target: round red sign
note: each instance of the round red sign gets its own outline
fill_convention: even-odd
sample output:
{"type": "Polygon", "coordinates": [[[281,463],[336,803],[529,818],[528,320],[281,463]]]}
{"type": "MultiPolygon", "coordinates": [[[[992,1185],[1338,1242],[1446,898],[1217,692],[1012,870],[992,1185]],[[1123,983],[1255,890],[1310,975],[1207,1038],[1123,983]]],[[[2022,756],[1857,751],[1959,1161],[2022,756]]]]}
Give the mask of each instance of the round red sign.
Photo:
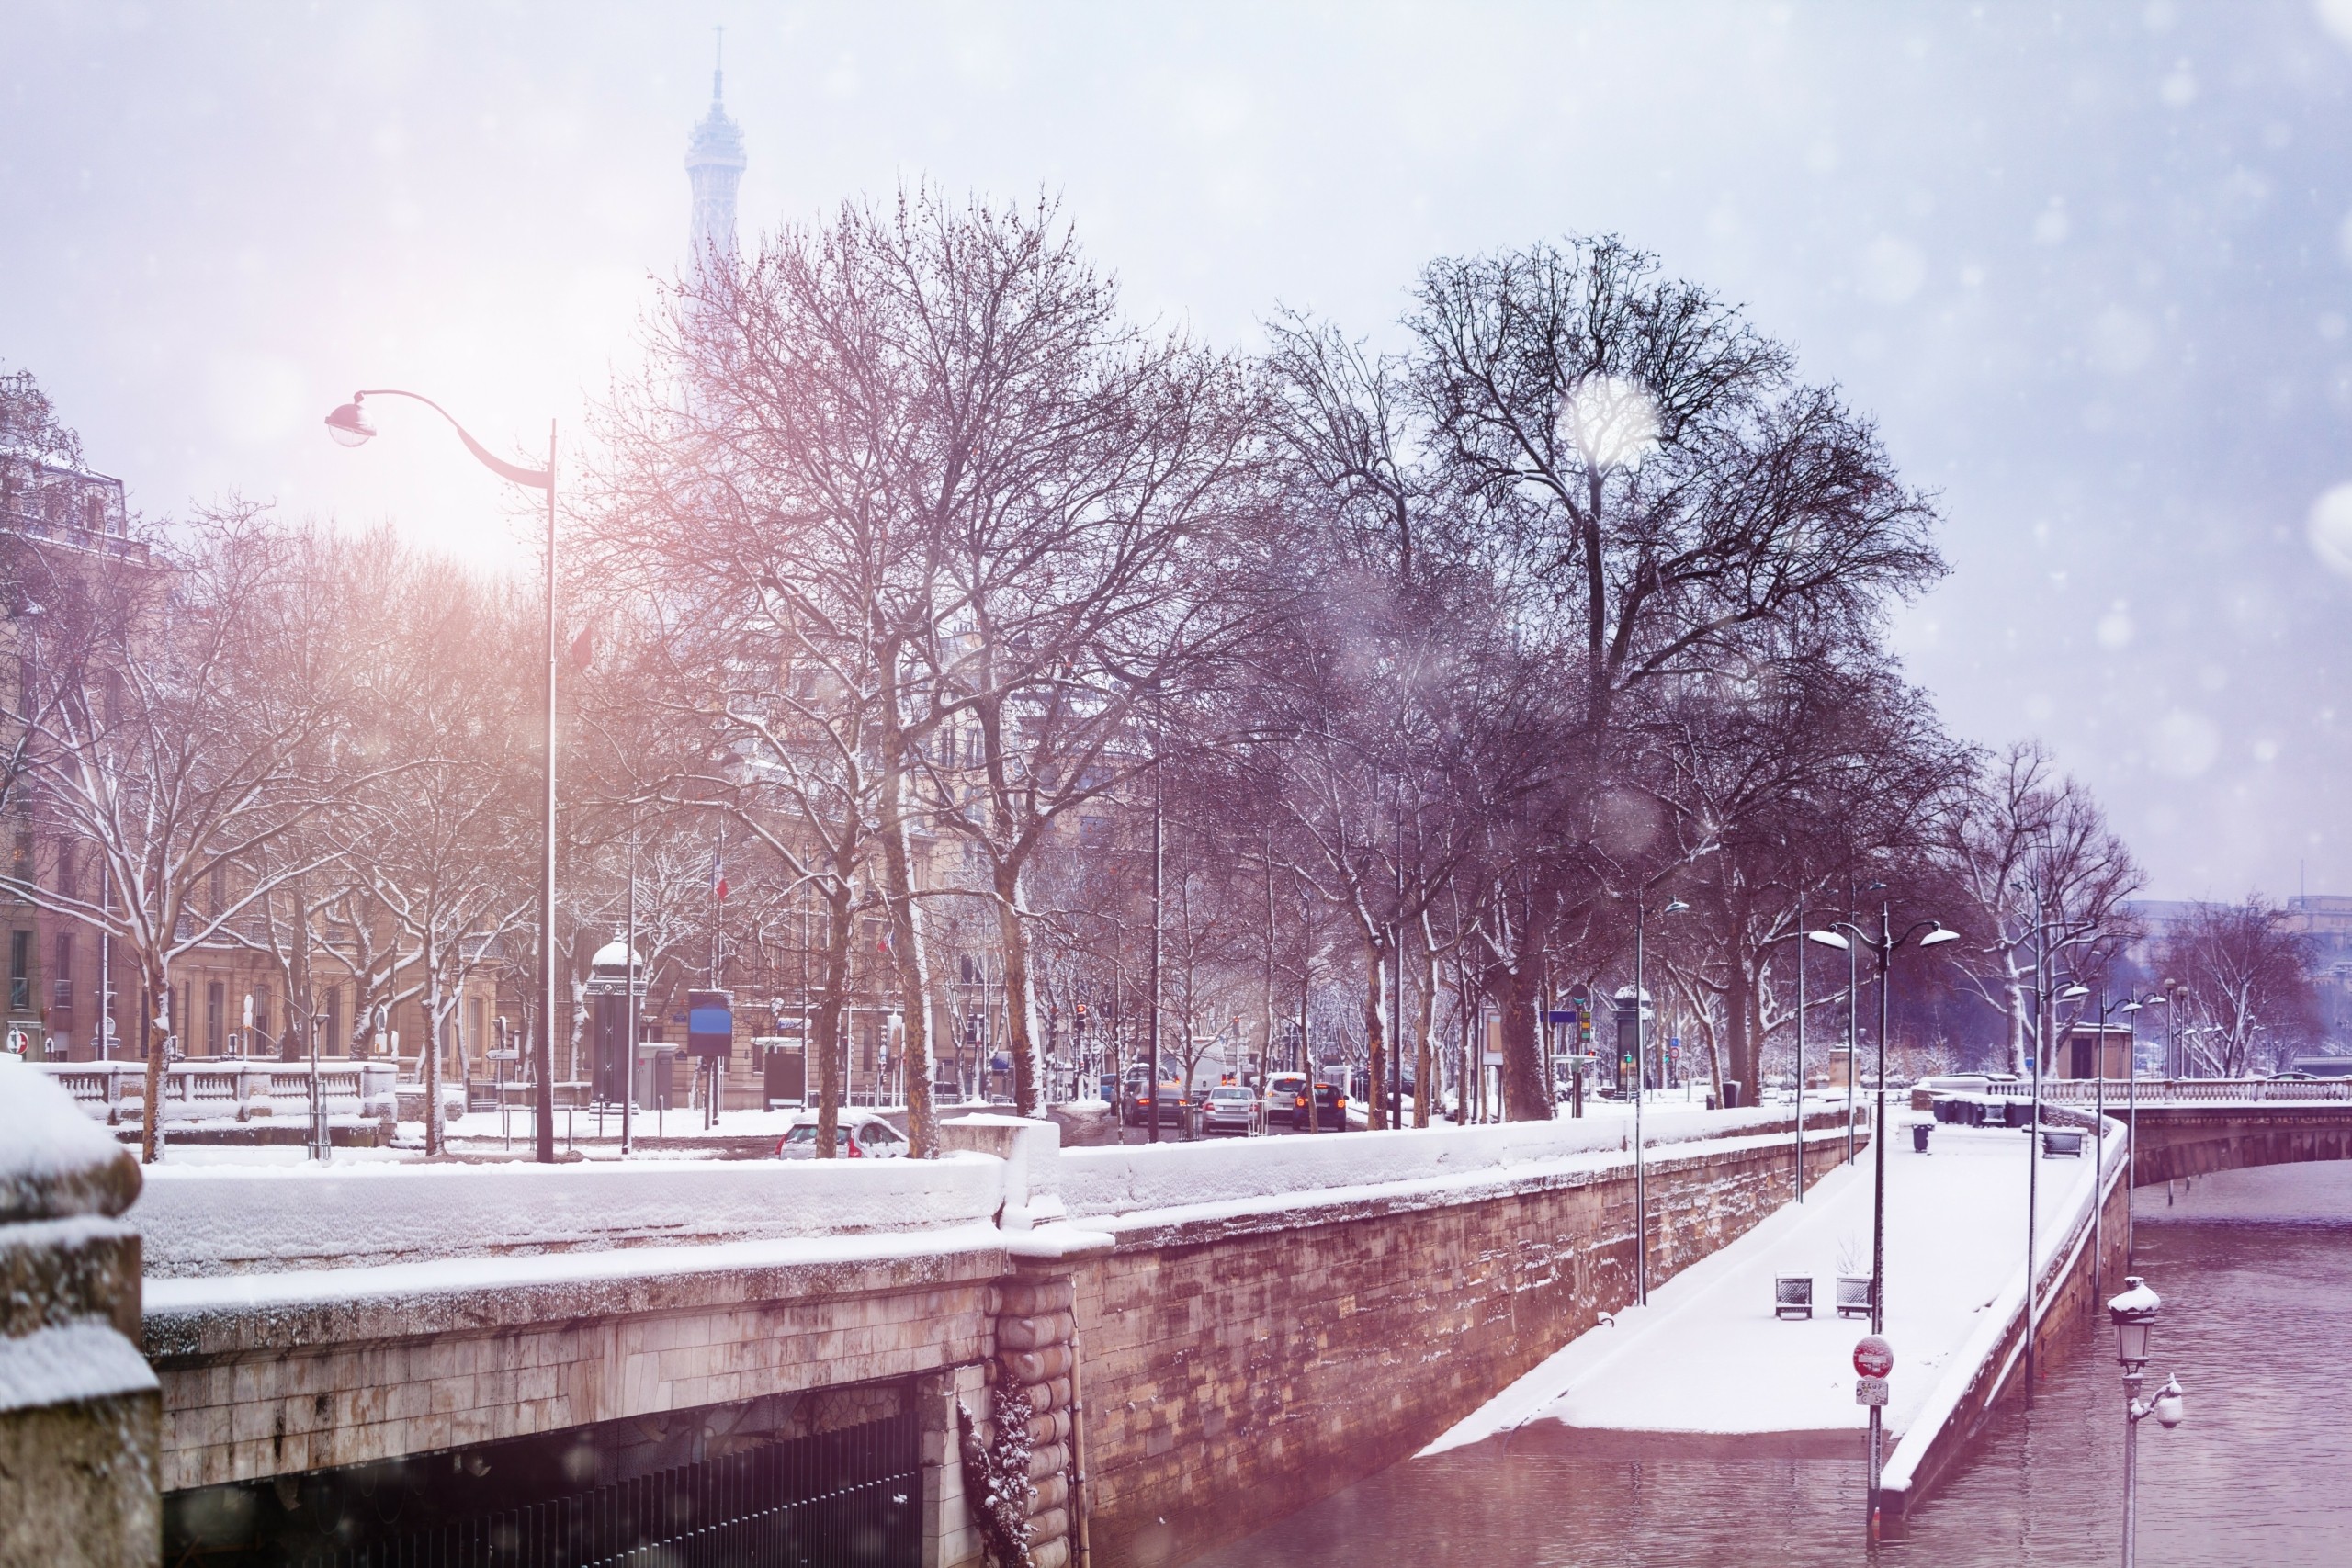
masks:
{"type": "Polygon", "coordinates": [[[1854,1348],[1852,1359],[1855,1369],[1862,1377],[1882,1378],[1887,1376],[1894,1362],[1891,1344],[1882,1336],[1869,1335],[1860,1339],[1854,1348]]]}

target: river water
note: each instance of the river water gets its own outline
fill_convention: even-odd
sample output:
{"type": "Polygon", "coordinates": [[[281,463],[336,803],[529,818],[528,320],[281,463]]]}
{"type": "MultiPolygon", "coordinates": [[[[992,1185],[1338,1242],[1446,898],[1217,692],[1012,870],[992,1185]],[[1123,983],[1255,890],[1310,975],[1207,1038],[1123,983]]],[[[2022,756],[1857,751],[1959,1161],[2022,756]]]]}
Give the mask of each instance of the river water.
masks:
{"type": "MultiPolygon", "coordinates": [[[[2138,1540],[2142,1564],[2344,1565],[2352,1558],[2352,1163],[2281,1167],[2201,1179],[2191,1188],[2141,1190],[2138,1269],[2165,1297],[2149,1386],[2176,1372],[2188,1394],[2188,1422],[2172,1432],[2143,1423],[2138,1540]]],[[[1548,1424],[1433,1458],[1408,1461],[1295,1514],[1253,1537],[1195,1560],[1196,1568],[1397,1568],[1408,1564],[1638,1565],[1680,1568],[1840,1565],[1866,1562],[1861,1439],[1711,1439],[1632,1433],[1577,1433],[1548,1424]]],[[[2098,1564],[2120,1562],[2122,1419],[2111,1333],[2103,1325],[2058,1357],[2033,1405],[1999,1412],[1957,1474],[1914,1514],[1911,1538],[1876,1551],[1881,1565],[2098,1564]]]]}

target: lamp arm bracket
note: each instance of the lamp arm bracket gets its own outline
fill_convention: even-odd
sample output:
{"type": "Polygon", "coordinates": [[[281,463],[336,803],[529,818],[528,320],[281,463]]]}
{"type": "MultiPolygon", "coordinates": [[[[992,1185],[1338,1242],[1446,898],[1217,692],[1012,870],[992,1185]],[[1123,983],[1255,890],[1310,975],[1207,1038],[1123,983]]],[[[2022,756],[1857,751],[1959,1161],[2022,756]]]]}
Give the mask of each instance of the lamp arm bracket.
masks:
{"type": "Polygon", "coordinates": [[[457,434],[469,451],[488,468],[513,482],[529,488],[550,491],[553,487],[553,476],[550,470],[526,468],[499,457],[485,447],[438,403],[420,394],[395,389],[362,389],[355,395],[355,400],[371,396],[398,396],[420,402],[440,414],[457,434]]]}

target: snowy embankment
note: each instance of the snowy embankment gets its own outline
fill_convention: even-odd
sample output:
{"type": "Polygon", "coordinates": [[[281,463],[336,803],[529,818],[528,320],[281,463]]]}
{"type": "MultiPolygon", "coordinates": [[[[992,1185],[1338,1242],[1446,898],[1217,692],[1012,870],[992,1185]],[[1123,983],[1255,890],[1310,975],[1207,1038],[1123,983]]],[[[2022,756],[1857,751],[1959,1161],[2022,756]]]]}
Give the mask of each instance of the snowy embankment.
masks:
{"type": "MultiPolygon", "coordinates": [[[[1238,1141],[1167,1142],[1063,1150],[1059,1162],[1059,1193],[1072,1217],[1110,1217],[1293,1197],[1300,1194],[1498,1175],[1582,1156],[1630,1153],[1634,1123],[1629,1114],[1537,1122],[1292,1136],[1238,1141]]],[[[1732,1111],[1652,1108],[1644,1119],[1643,1135],[1649,1147],[1707,1139],[1758,1136],[1792,1127],[1788,1109],[1732,1111]]],[[[1826,1125],[1825,1109],[1808,1107],[1815,1126],[1826,1125]]]]}
{"type": "MultiPolygon", "coordinates": [[[[961,1235],[972,1224],[1025,1225],[1027,1213],[1124,1229],[1255,1208],[1276,1213],[1305,1202],[1441,1199],[1444,1191],[1620,1162],[1630,1145],[1631,1118],[1627,1117],[1307,1137],[1061,1149],[1053,1127],[1027,1124],[1016,1170],[991,1154],[960,1153],[937,1161],[704,1161],[686,1158],[560,1164],[267,1163],[227,1160],[153,1166],[137,1215],[150,1279],[159,1280],[650,1249],[698,1248],[840,1236],[961,1235]]],[[[1769,1137],[1789,1127],[1787,1112],[1678,1110],[1654,1113],[1644,1129],[1652,1145],[1769,1137]]],[[[1020,1129],[1004,1118],[968,1117],[970,1137],[982,1122],[1020,1129]]]]}
{"type": "MultiPolygon", "coordinates": [[[[1815,1186],[1804,1205],[1784,1207],[1739,1239],[1651,1291],[1650,1302],[1579,1337],[1423,1450],[1431,1454],[1506,1432],[1538,1432],[1544,1422],[1581,1428],[1733,1434],[1860,1431],[1867,1414],[1855,1401],[1851,1349],[1869,1322],[1836,1315],[1836,1278],[1870,1273],[1872,1177],[1868,1151],[1815,1186]],[[1812,1278],[1815,1305],[1811,1319],[1781,1319],[1774,1312],[1774,1280],[1786,1275],[1812,1278]]],[[[1899,1125],[1888,1150],[1885,1334],[1895,1349],[1888,1430],[1929,1432],[1941,1424],[2017,1314],[2023,1296],[2029,1139],[2020,1132],[1937,1127],[1928,1155],[1914,1154],[1899,1125]]],[[[2038,1251],[2046,1270],[2086,1216],[2094,1190],[2092,1160],[2041,1160],[2038,1251]]]]}
{"type": "Polygon", "coordinates": [[[390,1263],[941,1230],[991,1219],[1003,1201],[1001,1162],[977,1155],[954,1155],[938,1161],[707,1162],[693,1160],[489,1165],[365,1163],[153,1166],[137,1214],[150,1279],[304,1269],[346,1269],[390,1263]]]}

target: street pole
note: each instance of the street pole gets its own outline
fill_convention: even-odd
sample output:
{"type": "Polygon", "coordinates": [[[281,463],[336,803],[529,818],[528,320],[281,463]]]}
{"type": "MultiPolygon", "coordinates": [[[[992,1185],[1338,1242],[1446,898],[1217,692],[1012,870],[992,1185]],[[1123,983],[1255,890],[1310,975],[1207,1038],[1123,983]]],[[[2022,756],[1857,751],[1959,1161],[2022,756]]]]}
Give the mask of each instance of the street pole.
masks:
{"type": "MultiPolygon", "coordinates": [[[[1153,772],[1152,864],[1152,927],[1149,954],[1150,969],[1148,1031],[1148,1143],[1158,1143],[1159,1120],[1161,971],[1164,882],[1164,814],[1162,779],[1159,762],[1155,754],[1153,772]]],[[[1308,1094],[1310,1122],[1316,1115],[1311,1081],[1308,1094]]],[[[1155,753],[1161,737],[1155,733],[1155,753]]]]}
{"type": "Polygon", "coordinates": [[[2092,1305],[2104,1299],[2102,1282],[2102,1254],[2105,1172],[2104,1142],[2104,1092],[2107,1038],[2107,977],[2103,968],[2098,989],[2098,1025],[2095,1046],[2095,1111],[2093,1145],[2095,1157],[2093,1204],[2094,1235],[2093,1258],[2094,1287],[2091,1299],[2092,1305]]]}
{"type": "Polygon", "coordinates": [[[2127,1276],[2136,1263],[2136,1223],[2134,1188],[2136,1184],[2137,1134],[2136,1111],[2136,1032],[2135,1029],[2127,1079],[2127,1172],[2126,1177],[2127,1221],[2126,1238],[2127,1276]]]}
{"type": "Polygon", "coordinates": [[[2136,1556],[2136,1461],[2139,1397],[2144,1373],[2143,1364],[2126,1363],[2122,1378],[2126,1404],[2126,1441],[2124,1458],[2124,1502],[2122,1529],[2121,1568],[2134,1568],[2136,1556]]]}
{"type": "Polygon", "coordinates": [[[1859,955],[1854,946],[1849,946],[1849,1022],[1847,1073],[1847,1138],[1846,1165],[1852,1166],[1857,1156],[1856,1118],[1856,1084],[1858,1077],[1859,955]]]}
{"type": "Polygon", "coordinates": [[[1795,1201],[1802,1205],[1805,1195],[1804,1148],[1804,1037],[1806,1015],[1806,934],[1803,899],[1798,900],[1795,933],[1798,957],[1796,1058],[1794,1084],[1794,1176],[1795,1201]]]}
{"type": "Polygon", "coordinates": [[[555,940],[556,814],[557,810],[557,594],[556,423],[551,419],[546,475],[545,645],[545,739],[542,801],[542,858],[539,894],[539,958],[542,1019],[535,1061],[537,1129],[536,1157],[541,1163],[554,1162],[553,1040],[558,1010],[555,940]]]}
{"type": "Polygon", "coordinates": [[[2030,1103],[2028,1146],[2029,1174],[2027,1217],[2024,1366],[2025,1398],[2030,1404],[2034,1397],[2037,1362],[2035,1341],[2038,1325],[2038,1281],[2036,1265],[2038,1243],[2038,1189],[2041,1068],[2048,1038],[2044,1021],[2048,986],[2044,971],[2048,957],[2048,931],[2043,905],[2038,892],[2035,900],[2036,958],[2034,967],[2035,998],[2030,1072],[2030,1103]]]}
{"type": "Polygon", "coordinates": [[[1645,915],[1645,891],[1637,886],[1636,957],[1634,1005],[1635,1029],[1634,1144],[1636,1206],[1636,1253],[1637,1304],[1646,1305],[1646,1203],[1643,1106],[1645,1096],[1646,1065],[1644,1010],[1644,926],[1645,915]]]}
{"type": "MultiPolygon", "coordinates": [[[[1880,965],[1880,1005],[1873,1130],[1874,1158],[1871,1295],[1871,1299],[1872,1335],[1883,1335],[1884,1325],[1885,1166],[1887,1134],[1885,1123],[1886,1043],[1891,1012],[1889,1000],[1892,952],[1891,902],[1882,902],[1882,937],[1878,952],[1880,965]]],[[[1878,1537],[1882,1465],[1882,1407],[1874,1404],[1869,1407],[1869,1472],[1867,1529],[1871,1541],[1878,1537]]]]}
{"type": "MultiPolygon", "coordinates": [[[[625,962],[627,1018],[625,1027],[624,1094],[621,1132],[621,1154],[625,1159],[633,1153],[633,1113],[634,1088],[638,1070],[637,841],[634,829],[629,837],[628,880],[626,910],[625,962]]],[[[807,1037],[804,1025],[802,1042],[806,1066],[807,1037]]]]}

